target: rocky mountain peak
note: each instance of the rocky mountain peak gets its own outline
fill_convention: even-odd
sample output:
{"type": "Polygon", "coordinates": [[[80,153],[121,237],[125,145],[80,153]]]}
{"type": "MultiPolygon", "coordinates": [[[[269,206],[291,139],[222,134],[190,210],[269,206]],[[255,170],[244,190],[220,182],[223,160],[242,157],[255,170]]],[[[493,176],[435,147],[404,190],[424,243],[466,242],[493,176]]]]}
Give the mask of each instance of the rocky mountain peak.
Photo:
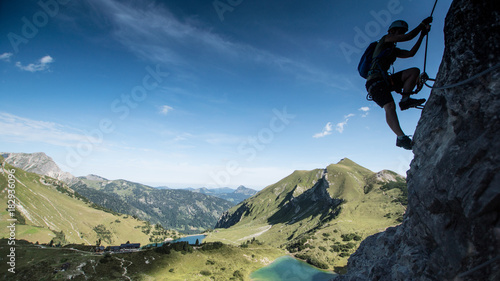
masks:
{"type": "Polygon", "coordinates": [[[258,192],[254,190],[246,187],[242,185],[241,185],[233,192],[235,193],[249,195],[251,196],[257,193],[258,192]]]}
{"type": "Polygon", "coordinates": [[[2,157],[4,157],[6,162],[13,166],[24,170],[30,172],[48,176],[68,183],[75,181],[76,179],[74,176],[67,172],[62,171],[58,166],[53,160],[53,159],[42,152],[38,152],[36,153],[1,153],[2,157]]]}

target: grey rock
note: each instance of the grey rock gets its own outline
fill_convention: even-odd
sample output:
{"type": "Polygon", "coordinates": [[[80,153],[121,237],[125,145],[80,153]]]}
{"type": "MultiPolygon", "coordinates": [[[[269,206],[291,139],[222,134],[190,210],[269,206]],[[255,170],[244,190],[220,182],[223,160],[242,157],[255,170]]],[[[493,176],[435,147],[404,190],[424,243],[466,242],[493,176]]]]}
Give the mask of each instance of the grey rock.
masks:
{"type": "Polygon", "coordinates": [[[42,152],[37,153],[1,153],[2,157],[4,157],[6,162],[11,165],[29,172],[47,176],[60,180],[68,184],[78,181],[74,176],[67,172],[62,171],[59,167],[53,160],[53,159],[42,152]]]}

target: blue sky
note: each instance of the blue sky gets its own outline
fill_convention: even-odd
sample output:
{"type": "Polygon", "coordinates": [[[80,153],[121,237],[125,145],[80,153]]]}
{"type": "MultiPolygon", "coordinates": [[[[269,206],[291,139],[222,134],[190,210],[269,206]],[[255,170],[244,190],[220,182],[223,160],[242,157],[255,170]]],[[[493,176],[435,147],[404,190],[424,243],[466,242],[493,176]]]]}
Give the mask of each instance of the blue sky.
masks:
{"type": "MultiPolygon", "coordinates": [[[[373,171],[389,169],[404,175],[414,154],[395,146],[395,136],[386,124],[383,109],[365,99],[364,81],[356,71],[360,55],[368,44],[384,35],[392,20],[405,19],[412,29],[430,14],[434,1],[389,0],[379,1],[250,1],[246,0],[186,1],[138,1],[98,0],[78,1],[56,0],[24,1],[2,1],[0,5],[0,105],[0,150],[7,152],[46,152],[65,170],[77,176],[93,173],[111,179],[121,178],[155,186],[184,187],[246,186],[259,190],[295,171],[321,168],[347,157],[373,171]]],[[[451,0],[437,3],[430,37],[427,71],[432,78],[437,72],[444,47],[442,29],[451,0]]],[[[405,134],[413,134],[422,111],[417,110],[397,111],[405,134]]],[[[396,71],[415,66],[423,68],[423,44],[416,57],[397,61],[394,66],[396,71]]],[[[416,39],[398,47],[410,49],[416,39]]],[[[418,95],[427,98],[430,91],[425,89],[418,95]]]]}

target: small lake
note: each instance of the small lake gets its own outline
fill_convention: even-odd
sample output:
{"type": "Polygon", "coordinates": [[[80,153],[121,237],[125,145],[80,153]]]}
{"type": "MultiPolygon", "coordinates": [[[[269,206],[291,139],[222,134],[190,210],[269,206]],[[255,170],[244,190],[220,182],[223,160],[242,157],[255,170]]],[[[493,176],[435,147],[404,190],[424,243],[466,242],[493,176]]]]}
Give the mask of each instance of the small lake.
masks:
{"type": "Polygon", "coordinates": [[[195,245],[197,239],[199,242],[199,244],[201,244],[203,240],[206,236],[207,235],[191,235],[193,236],[188,236],[171,241],[170,243],[174,243],[187,241],[190,245],[195,245]]]}
{"type": "Polygon", "coordinates": [[[269,265],[263,268],[257,270],[250,274],[251,281],[327,281],[334,277],[336,274],[332,272],[320,270],[304,262],[289,256],[284,256],[277,259],[269,265]]]}

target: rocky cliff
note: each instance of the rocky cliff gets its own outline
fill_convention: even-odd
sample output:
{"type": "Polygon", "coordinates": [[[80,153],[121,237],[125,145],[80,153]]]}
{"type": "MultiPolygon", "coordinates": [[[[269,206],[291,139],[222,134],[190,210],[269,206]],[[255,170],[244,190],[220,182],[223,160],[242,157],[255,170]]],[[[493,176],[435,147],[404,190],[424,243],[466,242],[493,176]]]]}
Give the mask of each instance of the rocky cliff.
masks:
{"type": "Polygon", "coordinates": [[[407,182],[409,191],[407,211],[402,224],[366,239],[348,261],[348,273],[334,280],[500,280],[500,79],[500,69],[495,67],[500,63],[500,9],[497,1],[474,1],[456,0],[452,4],[446,18],[444,55],[437,78],[436,87],[455,84],[471,77],[476,77],[468,83],[444,89],[434,89],[424,109],[415,134],[414,159],[408,172],[407,182]],[[493,69],[481,76],[475,75],[489,69],[493,69]]]}

